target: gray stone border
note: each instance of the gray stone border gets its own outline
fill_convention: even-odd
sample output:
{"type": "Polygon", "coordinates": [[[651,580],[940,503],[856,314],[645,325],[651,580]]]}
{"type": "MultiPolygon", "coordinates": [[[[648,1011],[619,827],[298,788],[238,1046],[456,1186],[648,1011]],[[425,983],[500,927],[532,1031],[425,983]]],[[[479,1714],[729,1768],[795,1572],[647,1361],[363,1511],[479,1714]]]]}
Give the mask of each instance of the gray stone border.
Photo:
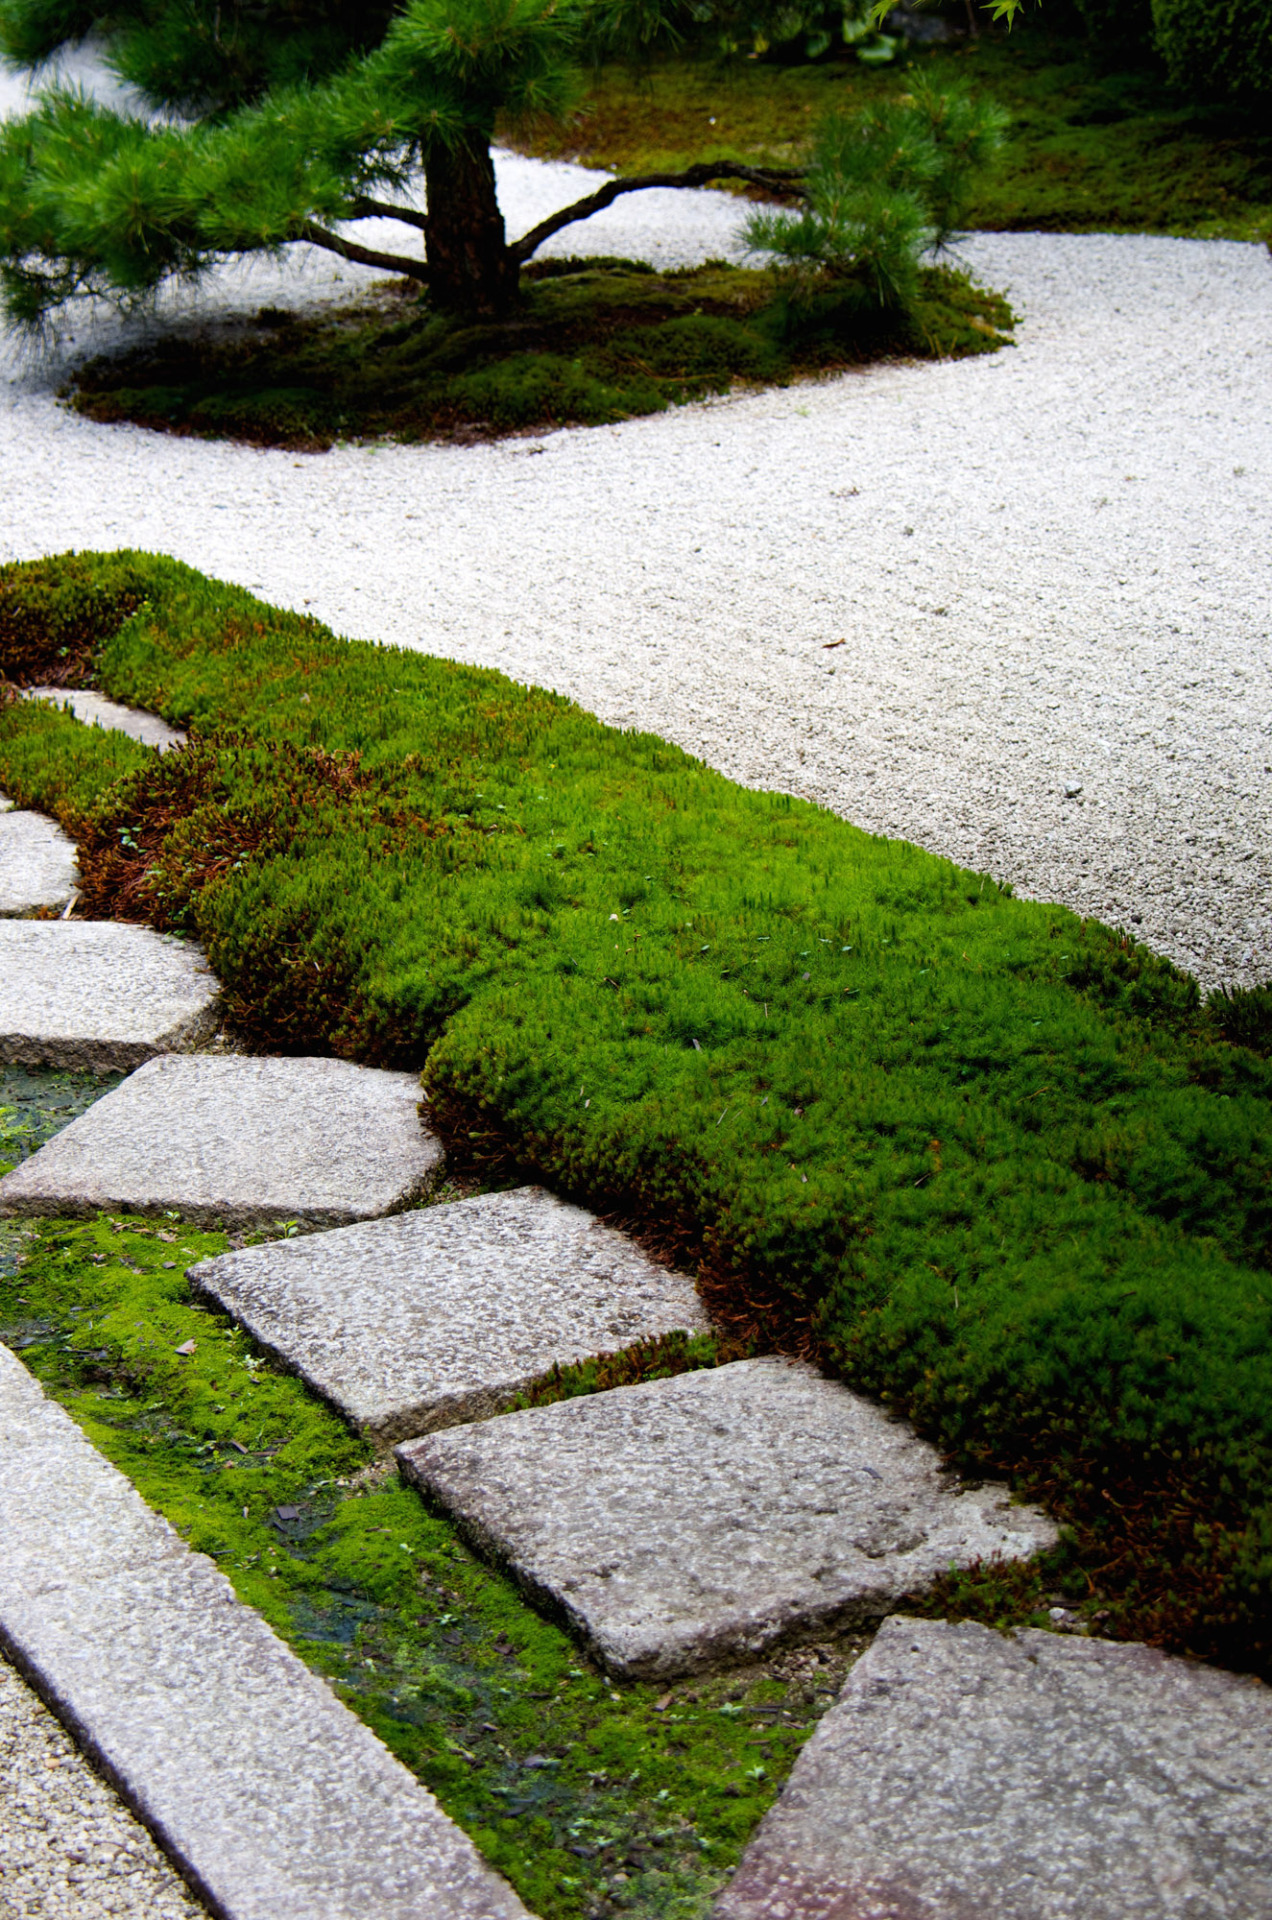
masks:
{"type": "Polygon", "coordinates": [[[7,1348],[0,1348],[0,1646],[66,1726],[219,1920],[528,1920],[525,1907],[429,1793],[248,1606],[238,1602],[228,1581],[144,1503],[128,1481],[102,1458],[7,1348]]]}

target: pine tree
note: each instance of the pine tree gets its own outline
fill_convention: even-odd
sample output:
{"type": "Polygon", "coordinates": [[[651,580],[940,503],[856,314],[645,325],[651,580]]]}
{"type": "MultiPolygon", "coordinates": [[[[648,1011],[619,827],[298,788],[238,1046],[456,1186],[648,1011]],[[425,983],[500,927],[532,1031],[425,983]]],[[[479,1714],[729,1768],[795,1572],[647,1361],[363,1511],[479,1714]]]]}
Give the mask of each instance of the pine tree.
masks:
{"type": "MultiPolygon", "coordinates": [[[[504,315],[515,302],[520,267],[551,234],[631,191],[652,185],[691,186],[726,177],[786,186],[797,172],[708,163],[679,173],[616,180],[509,245],[496,195],[491,149],[496,120],[563,119],[581,99],[588,56],[658,29],[655,0],[408,0],[373,47],[362,46],[375,10],[353,2],[329,8],[308,0],[213,6],[209,0],[130,0],[105,21],[111,65],[168,120],[132,117],[54,88],[30,115],[0,127],[0,282],[11,321],[34,326],[70,298],[88,293],[126,303],[147,297],[170,276],[193,276],[226,257],[304,241],[424,284],[437,307],[484,316],[504,315]],[[373,251],[339,235],[338,224],[367,215],[391,216],[423,234],[423,254],[373,251]],[[424,175],[426,212],[384,196],[406,187],[418,170],[424,175]]],[[[0,0],[0,48],[13,63],[35,64],[102,22],[82,0],[0,0]]]]}
{"type": "MultiPolygon", "coordinates": [[[[194,277],[225,258],[305,242],[422,284],[437,308],[482,317],[502,317],[516,304],[520,268],[551,235],[633,191],[658,186],[693,187],[728,178],[797,191],[804,172],[708,161],[681,171],[614,179],[509,244],[497,198],[491,146],[497,122],[562,121],[581,99],[589,60],[651,42],[675,27],[671,9],[705,0],[407,0],[404,6],[352,0],[123,0],[104,16],[89,0],[0,0],[0,55],[31,69],[90,32],[104,36],[111,67],[142,94],[151,116],[129,116],[65,89],[51,88],[29,116],[0,125],[0,289],[10,321],[34,328],[76,295],[100,295],[122,306],[147,298],[170,277],[194,277]],[[372,250],[340,234],[340,224],[368,215],[388,216],[423,236],[410,254],[372,250]],[[423,213],[398,199],[421,171],[426,185],[423,213]]],[[[1020,0],[990,0],[997,13],[1012,10],[1020,0]]]]}
{"type": "Polygon", "coordinates": [[[274,86],[302,84],[331,75],[353,55],[365,54],[381,43],[396,7],[392,0],[177,0],[123,0],[104,15],[102,6],[78,0],[4,0],[0,7],[0,56],[18,68],[34,69],[70,44],[96,33],[107,33],[112,68],[156,107],[202,116],[253,100],[274,86]]]}

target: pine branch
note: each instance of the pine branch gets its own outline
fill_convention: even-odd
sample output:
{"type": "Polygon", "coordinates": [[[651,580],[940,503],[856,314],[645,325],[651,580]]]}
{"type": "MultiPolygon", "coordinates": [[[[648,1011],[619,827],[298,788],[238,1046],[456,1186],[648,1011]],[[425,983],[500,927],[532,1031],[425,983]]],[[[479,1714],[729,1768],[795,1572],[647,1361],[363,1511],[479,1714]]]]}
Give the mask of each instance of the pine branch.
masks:
{"type": "Polygon", "coordinates": [[[426,229],[426,215],[414,209],[399,206],[359,194],[350,203],[352,217],[370,217],[393,218],[413,226],[422,231],[426,229]]]}
{"type": "Polygon", "coordinates": [[[621,195],[653,188],[692,188],[705,186],[715,179],[734,179],[775,190],[789,189],[804,178],[805,169],[757,168],[727,161],[698,163],[678,173],[653,173],[610,180],[596,192],[545,219],[509,247],[509,254],[519,265],[527,261],[545,241],[566,226],[585,219],[609,206],[621,195]]]}
{"type": "Polygon", "coordinates": [[[409,277],[428,284],[429,270],[425,260],[382,252],[364,247],[354,242],[346,240],[311,221],[303,221],[296,237],[332,252],[350,261],[409,277]]]}

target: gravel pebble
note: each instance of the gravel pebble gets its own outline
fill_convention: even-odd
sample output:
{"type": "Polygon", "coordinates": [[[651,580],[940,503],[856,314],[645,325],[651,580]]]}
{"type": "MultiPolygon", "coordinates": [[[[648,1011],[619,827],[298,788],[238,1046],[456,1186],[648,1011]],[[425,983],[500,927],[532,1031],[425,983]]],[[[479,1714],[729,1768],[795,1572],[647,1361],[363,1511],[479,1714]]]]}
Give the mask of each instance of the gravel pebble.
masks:
{"type": "Polygon", "coordinates": [[[11,1666],[0,1659],[0,1915],[5,1920],[141,1920],[206,1920],[204,1907],[194,1899],[145,1830],[89,1765],[71,1738],[11,1666]]]}
{"type": "MultiPolygon", "coordinates": [[[[319,460],[94,425],[50,404],[66,359],[10,363],[0,406],[0,484],[8,501],[0,556],[129,544],[166,551],[355,634],[483,663],[566,692],[608,721],[660,732],[742,781],[810,796],[877,833],[896,835],[1133,931],[1213,984],[1266,979],[1272,938],[1272,694],[1267,667],[1272,449],[1266,382],[1272,331],[1272,266],[1265,248],[1144,236],[975,235],[964,255],[985,282],[1009,290],[1024,318],[1017,348],[968,362],[892,365],[595,430],[569,430],[479,447],[342,447],[319,460]]],[[[591,224],[556,236],[553,251],[619,251],[670,263],[727,251],[741,211],[727,194],[661,194],[629,197],[591,224]]],[[[227,268],[196,296],[202,313],[271,300],[346,297],[366,276],[316,257],[227,268]]],[[[501,157],[500,189],[513,233],[597,180],[580,168],[501,157]]],[[[62,354],[137,333],[84,314],[62,354]]]]}

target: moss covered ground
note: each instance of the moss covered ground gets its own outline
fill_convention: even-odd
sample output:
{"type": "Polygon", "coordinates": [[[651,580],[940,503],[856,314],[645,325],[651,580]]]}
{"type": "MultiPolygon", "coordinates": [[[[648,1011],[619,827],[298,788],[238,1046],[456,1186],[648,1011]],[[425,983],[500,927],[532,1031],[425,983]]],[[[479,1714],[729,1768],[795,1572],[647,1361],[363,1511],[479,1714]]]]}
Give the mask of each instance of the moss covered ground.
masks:
{"type": "Polygon", "coordinates": [[[10,633],[28,679],[44,677],[31,634],[43,622],[49,663],[78,658],[107,692],[193,729],[190,749],[159,758],[24,700],[0,705],[0,787],[59,816],[79,841],[85,907],[198,935],[252,1043],[417,1068],[456,1167],[490,1171],[512,1162],[696,1264],[702,1291],[728,1338],[804,1352],[907,1413],[965,1470],[1006,1474],[1070,1522],[1080,1577],[1110,1608],[1110,1629],[1260,1667],[1272,1657],[1272,1124],[1272,993],[1201,1000],[1195,982],[1130,938],[785,796],[744,790],[657,738],[607,728],[557,696],[429,656],[353,643],[167,560],[130,554],[59,559],[0,570],[0,662],[10,633]]]}
{"type": "Polygon", "coordinates": [[[784,384],[886,357],[947,357],[991,351],[1009,340],[1014,317],[1008,304],[951,268],[925,270],[920,301],[911,315],[822,315],[816,322],[792,328],[776,299],[772,274],[716,262],[697,269],[658,273],[644,263],[600,259],[557,261],[527,270],[523,305],[507,323],[473,324],[431,311],[413,282],[388,282],[348,308],[302,313],[264,308],[254,320],[169,332],[135,353],[98,358],[79,370],[66,396],[75,409],[103,422],[125,420],[163,431],[321,452],[340,439],[475,440],[569,424],[603,425],[751,385],[784,384]]]}
{"type": "Polygon", "coordinates": [[[117,1085],[122,1075],[95,1077],[42,1070],[31,1070],[0,1063],[0,1176],[11,1170],[91,1105],[99,1095],[117,1085]]]}
{"type": "Polygon", "coordinates": [[[613,65],[599,71],[579,120],[564,129],[538,128],[531,137],[509,128],[508,143],[530,153],[629,173],[722,157],[752,164],[799,164],[812,126],[828,110],[854,107],[904,89],[908,72],[921,69],[942,87],[956,81],[985,91],[1010,114],[1006,151],[978,191],[967,222],[972,228],[1061,231],[1129,231],[1262,241],[1272,235],[1272,127],[1258,108],[1199,103],[1169,88],[1151,63],[1119,69],[1083,40],[1022,19],[1010,31],[987,29],[977,41],[913,52],[903,63],[874,68],[843,58],[802,65],[704,56],[662,61],[641,69],[613,65]]]}
{"type": "MultiPolygon", "coordinates": [[[[236,1588],[423,1780],[543,1920],[623,1914],[686,1920],[703,1914],[863,1642],[849,1635],[725,1674],[672,1686],[611,1684],[560,1628],[541,1618],[503,1576],[475,1560],[447,1521],[434,1515],[328,1410],[221,1315],[193,1302],[185,1281],[186,1266],[225,1249],[225,1235],[121,1215],[0,1228],[0,1332],[97,1446],[198,1549],[213,1556],[236,1588]]],[[[67,1077],[30,1075],[49,1103],[66,1099],[67,1077]]],[[[101,1088],[85,1082],[74,1088],[82,1104],[101,1088]]]]}

